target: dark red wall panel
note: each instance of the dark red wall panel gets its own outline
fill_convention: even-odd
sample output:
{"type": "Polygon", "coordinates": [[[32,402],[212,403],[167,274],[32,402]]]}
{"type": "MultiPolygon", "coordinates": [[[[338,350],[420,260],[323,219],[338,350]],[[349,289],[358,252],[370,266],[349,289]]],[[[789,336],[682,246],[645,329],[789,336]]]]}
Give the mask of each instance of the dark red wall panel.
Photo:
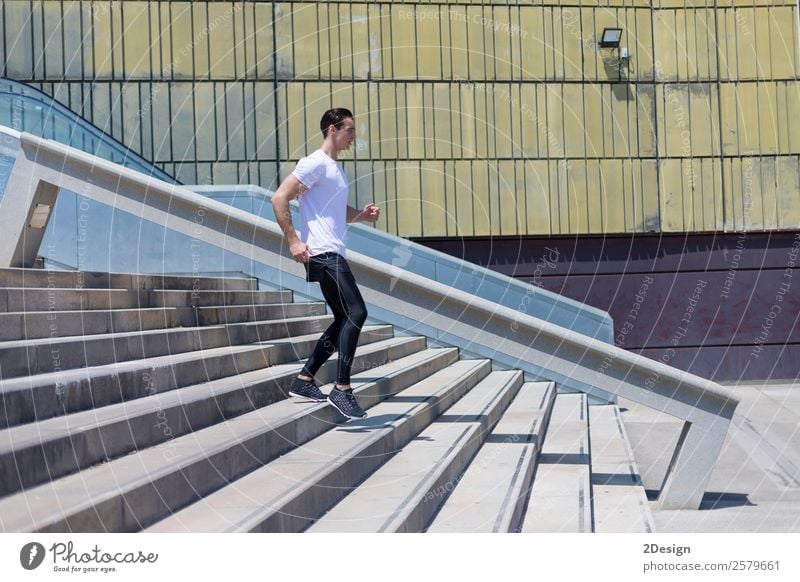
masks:
{"type": "Polygon", "coordinates": [[[418,242],[608,311],[614,319],[616,344],[661,361],[666,357],[671,365],[720,381],[764,379],[794,379],[800,376],[800,270],[800,232],[681,235],[652,235],[552,238],[531,237],[448,239],[422,239],[418,242]]]}

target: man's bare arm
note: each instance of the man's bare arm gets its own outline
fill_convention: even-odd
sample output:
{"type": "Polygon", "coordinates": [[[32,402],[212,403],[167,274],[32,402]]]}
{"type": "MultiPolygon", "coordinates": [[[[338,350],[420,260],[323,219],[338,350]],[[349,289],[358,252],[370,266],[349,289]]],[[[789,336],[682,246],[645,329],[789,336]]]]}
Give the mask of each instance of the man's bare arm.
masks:
{"type": "Polygon", "coordinates": [[[373,203],[370,203],[361,211],[348,205],[347,208],[347,215],[346,219],[348,223],[363,221],[364,222],[374,222],[379,218],[380,208],[373,203]]]}
{"type": "Polygon", "coordinates": [[[296,261],[304,263],[308,261],[310,255],[309,249],[300,239],[294,227],[292,221],[289,201],[293,200],[306,191],[305,186],[291,173],[281,184],[278,189],[273,195],[272,200],[272,204],[276,219],[286,238],[291,253],[296,261]]]}

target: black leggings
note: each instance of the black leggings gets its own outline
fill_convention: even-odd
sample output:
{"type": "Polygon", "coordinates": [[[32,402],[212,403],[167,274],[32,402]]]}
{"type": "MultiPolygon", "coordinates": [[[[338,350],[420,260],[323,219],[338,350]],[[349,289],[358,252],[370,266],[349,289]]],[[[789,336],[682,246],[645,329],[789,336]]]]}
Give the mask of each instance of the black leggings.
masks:
{"type": "Polygon", "coordinates": [[[319,369],[330,357],[334,352],[339,351],[337,385],[349,385],[352,364],[362,326],[367,318],[367,309],[348,264],[344,258],[333,252],[311,258],[307,267],[310,281],[319,281],[324,298],[334,315],[334,321],[319,339],[313,352],[305,365],[301,374],[313,377],[319,369]]]}

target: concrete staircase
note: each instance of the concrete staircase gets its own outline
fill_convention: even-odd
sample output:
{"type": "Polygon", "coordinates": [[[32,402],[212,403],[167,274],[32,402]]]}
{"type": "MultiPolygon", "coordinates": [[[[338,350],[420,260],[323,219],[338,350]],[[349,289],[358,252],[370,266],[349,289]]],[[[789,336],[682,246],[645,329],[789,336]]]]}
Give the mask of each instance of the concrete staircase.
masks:
{"type": "MultiPolygon", "coordinates": [[[[293,302],[290,292],[257,290],[255,280],[247,279],[0,269],[0,532],[122,531],[188,532],[511,531],[532,532],[653,531],[650,510],[616,405],[588,406],[586,395],[559,393],[554,383],[525,381],[521,372],[493,370],[492,361],[460,359],[456,348],[429,348],[424,337],[396,337],[389,325],[369,325],[363,331],[353,368],[353,385],[369,417],[348,423],[330,405],[286,397],[288,386],[331,318],[322,303],[293,302]]],[[[316,376],[327,394],[335,375],[335,358],[316,376]]]]}

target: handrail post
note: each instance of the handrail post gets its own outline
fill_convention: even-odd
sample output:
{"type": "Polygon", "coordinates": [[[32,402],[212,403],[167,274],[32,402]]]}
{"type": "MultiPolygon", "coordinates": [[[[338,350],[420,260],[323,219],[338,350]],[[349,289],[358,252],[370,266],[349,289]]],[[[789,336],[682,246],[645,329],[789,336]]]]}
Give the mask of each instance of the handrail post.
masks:
{"type": "Polygon", "coordinates": [[[705,430],[696,424],[686,421],[683,425],[677,444],[663,481],[657,503],[660,509],[698,509],[718,458],[722,449],[730,421],[712,422],[710,429],[705,430]]]}
{"type": "Polygon", "coordinates": [[[56,201],[59,187],[38,179],[35,165],[21,151],[18,155],[7,184],[5,194],[0,205],[0,267],[28,267],[32,266],[42,243],[47,225],[56,201]],[[38,206],[43,220],[38,223],[31,223],[38,206]]]}

